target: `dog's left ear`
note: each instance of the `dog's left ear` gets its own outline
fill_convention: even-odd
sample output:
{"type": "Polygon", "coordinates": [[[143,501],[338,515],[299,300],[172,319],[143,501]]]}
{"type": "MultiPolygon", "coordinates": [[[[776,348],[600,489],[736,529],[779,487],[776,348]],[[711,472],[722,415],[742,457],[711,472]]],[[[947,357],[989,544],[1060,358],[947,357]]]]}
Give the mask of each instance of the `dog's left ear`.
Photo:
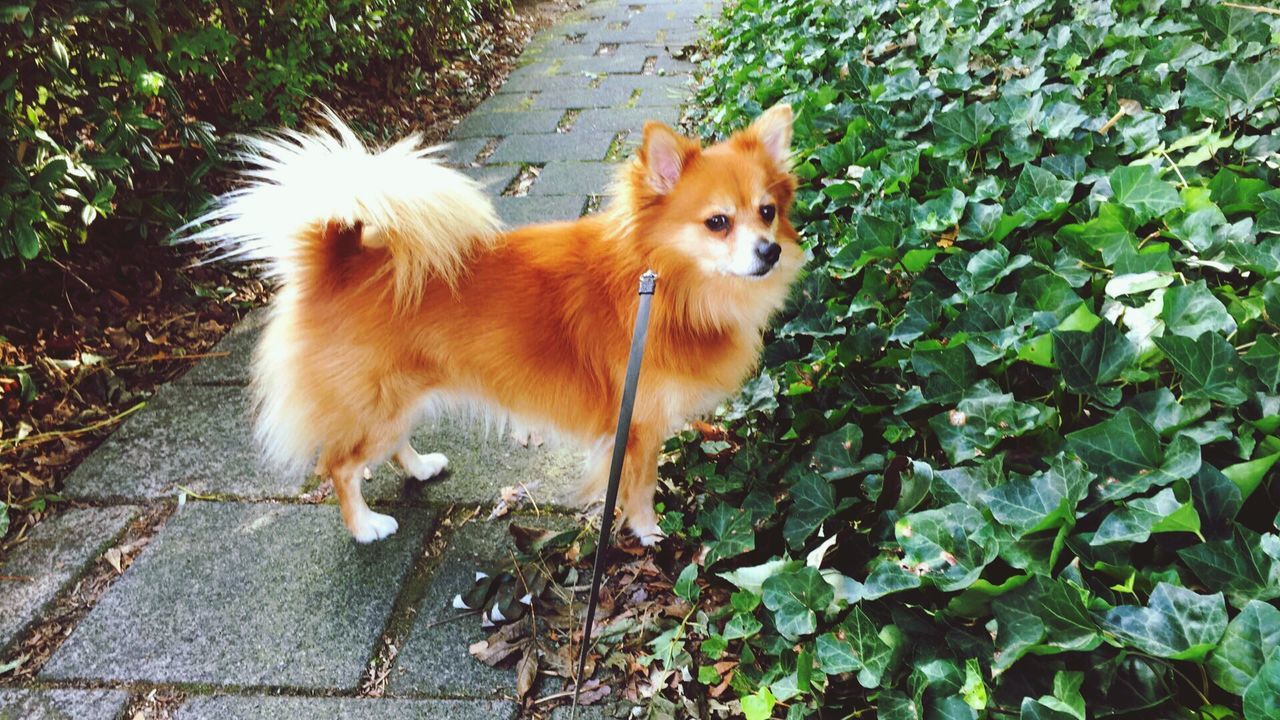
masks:
{"type": "Polygon", "coordinates": [[[754,134],[769,156],[782,168],[790,168],[792,129],[794,115],[790,105],[782,103],[773,106],[757,118],[750,127],[750,132],[754,134]]]}

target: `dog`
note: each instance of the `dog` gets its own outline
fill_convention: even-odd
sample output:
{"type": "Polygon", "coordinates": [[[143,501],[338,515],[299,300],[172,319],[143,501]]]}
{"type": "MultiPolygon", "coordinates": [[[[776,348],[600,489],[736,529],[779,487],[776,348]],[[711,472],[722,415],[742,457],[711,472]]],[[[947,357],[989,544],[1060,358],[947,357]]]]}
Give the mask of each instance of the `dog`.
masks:
{"type": "Polygon", "coordinates": [[[802,268],[804,254],[788,215],[796,187],[790,159],[793,115],[789,105],[776,105],[727,140],[706,148],[661,123],[647,122],[637,154],[621,168],[606,209],[578,220],[504,230],[477,182],[440,162],[437,148],[422,148],[416,135],[378,151],[367,147],[334,113],[308,132],[287,131],[244,139],[245,182],[190,225],[185,239],[212,244],[217,258],[260,261],[279,286],[253,359],[254,435],[267,461],[284,471],[317,473],[332,478],[345,527],[361,544],[385,538],[398,530],[395,518],[370,510],[360,492],[366,468],[393,458],[407,474],[425,481],[448,467],[444,454],[420,454],[407,443],[410,432],[428,411],[469,405],[534,427],[546,427],[591,449],[579,501],[603,493],[638,298],[637,279],[649,268],[659,277],[619,494],[622,518],[645,546],[662,539],[653,505],[659,453],[663,439],[733,395],[756,368],[764,331],[802,268]]]}

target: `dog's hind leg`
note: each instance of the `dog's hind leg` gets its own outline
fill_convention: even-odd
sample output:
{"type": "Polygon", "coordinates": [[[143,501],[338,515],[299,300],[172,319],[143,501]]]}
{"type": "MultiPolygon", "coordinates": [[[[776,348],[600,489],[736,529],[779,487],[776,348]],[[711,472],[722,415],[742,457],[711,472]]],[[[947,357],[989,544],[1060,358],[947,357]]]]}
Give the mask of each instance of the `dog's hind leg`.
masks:
{"type": "Polygon", "coordinates": [[[448,459],[443,453],[435,453],[421,454],[415,451],[406,439],[395,454],[395,460],[406,472],[419,481],[424,481],[436,476],[448,467],[448,459]]]}
{"type": "Polygon", "coordinates": [[[391,516],[374,512],[367,505],[362,495],[361,486],[365,473],[366,464],[361,453],[345,453],[338,455],[328,448],[321,458],[321,466],[332,478],[344,524],[357,542],[368,543],[388,537],[398,529],[398,522],[391,516]]]}

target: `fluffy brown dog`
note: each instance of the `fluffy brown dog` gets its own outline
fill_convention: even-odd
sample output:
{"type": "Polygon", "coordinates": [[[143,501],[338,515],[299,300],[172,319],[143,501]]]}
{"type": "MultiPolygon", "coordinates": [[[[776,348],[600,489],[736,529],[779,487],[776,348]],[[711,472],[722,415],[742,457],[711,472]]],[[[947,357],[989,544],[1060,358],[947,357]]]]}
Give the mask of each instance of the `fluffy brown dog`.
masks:
{"type": "Polygon", "coordinates": [[[649,267],[660,276],[619,495],[624,519],[646,545],[661,537],[653,507],[658,452],[663,438],[734,393],[756,365],[763,329],[784,302],[804,256],[787,216],[796,184],[789,167],[792,112],[782,104],[762,114],[750,127],[707,149],[658,123],[647,123],[640,151],[620,175],[613,200],[606,211],[574,221],[502,231],[491,204],[471,179],[442,165],[413,137],[381,151],[369,151],[338,118],[311,134],[287,133],[247,140],[250,184],[222,198],[219,208],[197,222],[212,224],[191,238],[217,243],[229,257],[264,260],[281,285],[255,358],[256,437],[271,462],[300,472],[318,457],[318,472],[332,477],[345,524],[360,543],[383,538],[397,530],[395,518],[370,511],[360,494],[365,468],[393,457],[410,475],[425,480],[447,467],[444,455],[415,453],[406,438],[426,411],[467,404],[536,427],[548,427],[592,449],[583,497],[603,491],[636,305],[638,277],[649,267]]]}

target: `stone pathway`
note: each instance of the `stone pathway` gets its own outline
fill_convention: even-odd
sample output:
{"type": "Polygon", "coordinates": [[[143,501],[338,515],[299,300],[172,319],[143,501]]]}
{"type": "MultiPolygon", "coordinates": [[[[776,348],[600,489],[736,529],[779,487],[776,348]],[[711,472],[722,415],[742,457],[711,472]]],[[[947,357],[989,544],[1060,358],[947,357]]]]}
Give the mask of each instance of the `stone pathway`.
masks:
{"type": "MultiPolygon", "coordinates": [[[[468,657],[467,646],[484,635],[476,622],[440,623],[454,594],[469,586],[473,569],[498,560],[507,545],[506,523],[476,520],[457,529],[447,518],[451,508],[489,508],[503,487],[527,483],[543,510],[556,504],[578,475],[581,460],[568,450],[521,446],[508,438],[456,423],[420,429],[415,446],[450,455],[449,477],[423,485],[381,467],[365,488],[370,503],[398,517],[401,530],[388,541],[360,547],[343,532],[335,505],[300,502],[316,480],[264,472],[255,461],[246,414],[247,360],[260,328],[260,313],[229,333],[217,349],[228,354],[205,362],[159,392],[73,473],[63,494],[77,506],[36,526],[29,539],[0,561],[0,668],[19,657],[26,642],[58,607],[72,606],[87,578],[102,577],[114,552],[143,538],[150,541],[27,683],[0,678],[0,720],[115,720],[153,691],[186,696],[175,714],[180,720],[306,718],[447,718],[516,718],[513,672],[490,668],[468,657]],[[383,699],[360,698],[361,686],[388,640],[397,645],[383,699]]],[[[488,187],[508,224],[572,218],[596,209],[618,162],[629,154],[645,120],[677,121],[692,67],[679,57],[697,35],[696,17],[717,10],[719,0],[593,0],[535,38],[505,85],[453,130],[448,159],[488,187]]]]}

